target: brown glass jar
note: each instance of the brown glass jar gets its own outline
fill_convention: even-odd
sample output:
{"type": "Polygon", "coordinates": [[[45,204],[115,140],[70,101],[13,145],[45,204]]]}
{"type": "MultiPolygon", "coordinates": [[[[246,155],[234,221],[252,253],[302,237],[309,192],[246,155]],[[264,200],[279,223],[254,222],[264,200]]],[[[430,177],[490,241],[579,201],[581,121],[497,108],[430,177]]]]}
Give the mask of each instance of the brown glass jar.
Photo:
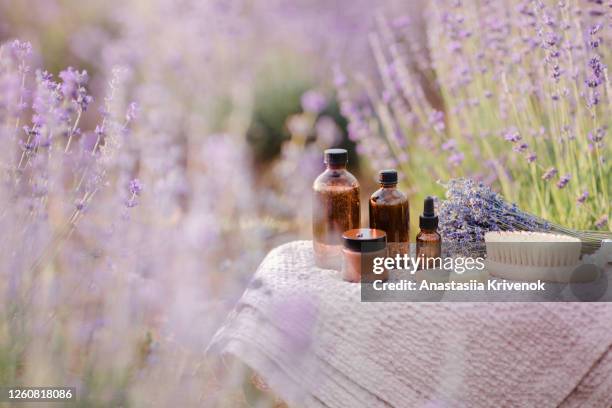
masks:
{"type": "Polygon", "coordinates": [[[437,232],[438,222],[438,218],[435,214],[434,205],[434,201],[432,197],[427,197],[424,202],[424,210],[419,220],[420,231],[416,238],[416,257],[421,257],[422,259],[418,269],[433,269],[437,266],[439,266],[441,261],[437,258],[441,258],[441,235],[437,232]]]}
{"type": "Polygon", "coordinates": [[[396,170],[383,170],[379,174],[380,189],[374,192],[370,198],[369,203],[369,210],[370,228],[384,230],[387,236],[387,247],[389,252],[389,256],[393,257],[398,254],[402,255],[409,253],[409,202],[407,196],[397,189],[398,175],[396,170]]]}
{"type": "Polygon", "coordinates": [[[386,244],[386,235],[384,231],[375,229],[365,228],[360,228],[347,231],[343,234],[343,242],[344,246],[343,251],[342,276],[345,281],[352,282],[356,282],[371,283],[377,280],[387,281],[388,277],[388,272],[384,267],[384,261],[388,254],[386,244]]]}
{"type": "Polygon", "coordinates": [[[356,178],[346,170],[348,155],[346,149],[326,149],[324,156],[324,161],[327,167],[325,171],[317,177],[313,184],[313,237],[315,261],[316,265],[322,268],[340,269],[342,261],[342,235],[345,231],[360,228],[360,217],[359,184],[356,178]]]}

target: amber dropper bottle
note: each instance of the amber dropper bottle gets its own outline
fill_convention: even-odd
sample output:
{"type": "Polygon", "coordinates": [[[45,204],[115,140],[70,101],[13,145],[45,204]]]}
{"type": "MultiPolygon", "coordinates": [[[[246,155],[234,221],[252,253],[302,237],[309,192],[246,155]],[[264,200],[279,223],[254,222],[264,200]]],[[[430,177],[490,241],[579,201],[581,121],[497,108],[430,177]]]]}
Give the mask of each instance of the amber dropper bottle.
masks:
{"type": "Polygon", "coordinates": [[[393,257],[398,254],[408,254],[409,250],[409,202],[407,196],[397,189],[398,178],[398,174],[396,170],[391,169],[387,170],[382,170],[379,174],[380,189],[374,192],[370,198],[369,203],[369,210],[370,228],[377,229],[385,231],[387,238],[387,245],[389,256],[393,257]]]}
{"type": "Polygon", "coordinates": [[[342,264],[342,235],[345,231],[360,228],[360,220],[359,184],[356,178],[345,169],[348,159],[348,152],[344,149],[326,149],[324,155],[324,161],[327,167],[325,171],[316,178],[313,185],[313,239],[315,262],[318,267],[339,270],[342,264]]]}
{"type": "MultiPolygon", "coordinates": [[[[419,265],[419,269],[430,269],[427,265],[428,259],[441,257],[441,235],[437,232],[438,222],[438,216],[435,215],[434,204],[434,200],[430,195],[424,199],[424,210],[419,219],[420,232],[416,237],[416,254],[417,258],[421,258],[421,262],[419,265]]],[[[429,262],[430,266],[434,263],[433,259],[429,262]]]]}

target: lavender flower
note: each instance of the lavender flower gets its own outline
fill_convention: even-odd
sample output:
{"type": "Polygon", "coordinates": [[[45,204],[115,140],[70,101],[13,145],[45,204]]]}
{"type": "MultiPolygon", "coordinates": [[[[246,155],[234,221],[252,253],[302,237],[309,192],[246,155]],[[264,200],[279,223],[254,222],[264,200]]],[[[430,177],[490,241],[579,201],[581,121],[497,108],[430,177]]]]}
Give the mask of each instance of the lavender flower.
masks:
{"type": "Polygon", "coordinates": [[[141,181],[137,178],[130,180],[129,186],[129,190],[132,195],[139,196],[142,191],[143,187],[141,181]]]}
{"type": "Polygon", "coordinates": [[[15,38],[10,44],[10,51],[13,53],[14,57],[20,60],[23,60],[30,56],[32,52],[32,47],[31,43],[26,41],[21,41],[15,38]]]}
{"type": "Polygon", "coordinates": [[[526,159],[528,163],[532,163],[536,161],[537,159],[537,154],[533,152],[530,152],[526,157],[526,159]]]}
{"type": "Polygon", "coordinates": [[[80,72],[70,67],[67,70],[61,71],[59,75],[62,80],[61,91],[65,98],[70,101],[82,111],[86,111],[89,104],[92,102],[93,98],[87,94],[86,86],[89,79],[88,72],[84,70],[80,72]]]}
{"type": "Polygon", "coordinates": [[[557,82],[558,82],[563,72],[563,71],[558,64],[554,64],[552,68],[552,70],[551,77],[557,82]]]}
{"type": "Polygon", "coordinates": [[[441,146],[442,150],[447,151],[452,151],[456,149],[457,147],[457,143],[455,139],[450,139],[442,144],[441,146]]]}
{"type": "Polygon", "coordinates": [[[324,94],[319,91],[313,89],[304,93],[301,98],[301,104],[304,111],[316,114],[318,114],[324,110],[327,107],[328,103],[327,99],[324,94]]]}
{"type": "Polygon", "coordinates": [[[513,143],[515,143],[521,140],[522,139],[517,129],[516,128],[512,128],[507,130],[504,134],[504,139],[513,143]]]}
{"type": "Polygon", "coordinates": [[[593,145],[599,147],[599,148],[603,148],[603,140],[605,136],[607,128],[604,126],[601,127],[596,129],[595,131],[589,132],[587,137],[589,141],[591,141],[593,145]]]}
{"type": "Polygon", "coordinates": [[[130,122],[136,118],[138,114],[139,108],[136,102],[131,102],[128,107],[128,109],[126,113],[126,122],[130,122]]]}
{"type": "Polygon", "coordinates": [[[518,143],[513,147],[513,151],[518,152],[516,153],[521,153],[525,151],[526,151],[529,146],[527,143],[522,143],[518,144],[518,143]]]}
{"type": "Polygon", "coordinates": [[[565,175],[561,177],[557,184],[557,186],[559,189],[563,189],[569,182],[571,178],[571,174],[565,174],[565,175]]]}
{"type": "Polygon", "coordinates": [[[598,55],[594,55],[596,56],[591,57],[588,63],[588,64],[592,71],[593,76],[598,79],[602,79],[604,72],[605,66],[602,64],[601,59],[598,55]]]}
{"type": "Polygon", "coordinates": [[[440,220],[440,225],[439,229],[444,241],[448,243],[452,252],[467,253],[479,252],[483,251],[484,234],[488,231],[511,230],[546,231],[551,228],[548,223],[520,210],[515,204],[509,204],[500,196],[483,183],[479,183],[469,179],[453,179],[447,185],[446,199],[441,203],[439,208],[440,220]]]}
{"type": "Polygon", "coordinates": [[[447,160],[450,166],[455,167],[459,166],[464,160],[465,158],[464,154],[460,152],[455,152],[449,156],[447,160]]]}
{"type": "Polygon", "coordinates": [[[589,194],[588,190],[585,190],[576,200],[578,204],[582,204],[588,199],[589,195],[589,194]]]}
{"type": "Polygon", "coordinates": [[[83,211],[85,208],[86,204],[85,200],[79,199],[75,201],[75,208],[79,211],[83,211]]]}
{"type": "Polygon", "coordinates": [[[138,205],[138,198],[142,192],[143,186],[141,182],[138,178],[130,180],[128,187],[129,192],[131,196],[126,200],[125,204],[127,208],[132,208],[138,205]]]}
{"type": "Polygon", "coordinates": [[[595,226],[598,228],[604,228],[608,223],[608,215],[604,214],[595,222],[595,226]]]}
{"type": "MultiPolygon", "coordinates": [[[[451,253],[458,253],[467,255],[482,254],[484,250],[484,234],[489,231],[530,231],[553,232],[561,233],[576,237],[583,241],[583,252],[591,252],[599,247],[602,236],[585,231],[577,231],[565,228],[523,211],[515,204],[510,204],[487,186],[469,179],[453,179],[447,185],[446,199],[439,205],[440,223],[439,230],[451,253]]],[[[604,228],[607,224],[608,216],[604,214],[596,223],[596,228],[604,228]]]]}
{"type": "Polygon", "coordinates": [[[546,181],[548,181],[552,179],[553,177],[557,175],[558,171],[553,167],[551,167],[543,174],[542,179],[546,181]]]}

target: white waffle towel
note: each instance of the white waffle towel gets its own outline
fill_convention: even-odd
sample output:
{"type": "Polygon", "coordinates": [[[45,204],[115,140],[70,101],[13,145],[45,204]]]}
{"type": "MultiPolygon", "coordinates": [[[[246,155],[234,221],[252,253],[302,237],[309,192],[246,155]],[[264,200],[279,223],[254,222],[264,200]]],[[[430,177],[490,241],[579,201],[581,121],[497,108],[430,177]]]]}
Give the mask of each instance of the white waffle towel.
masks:
{"type": "Polygon", "coordinates": [[[257,372],[278,395],[291,405],[307,407],[561,407],[612,407],[612,303],[360,303],[360,285],[342,281],[338,272],[314,267],[311,241],[299,241],[283,245],[273,250],[259,267],[249,287],[211,343],[209,350],[237,357],[257,372]]]}

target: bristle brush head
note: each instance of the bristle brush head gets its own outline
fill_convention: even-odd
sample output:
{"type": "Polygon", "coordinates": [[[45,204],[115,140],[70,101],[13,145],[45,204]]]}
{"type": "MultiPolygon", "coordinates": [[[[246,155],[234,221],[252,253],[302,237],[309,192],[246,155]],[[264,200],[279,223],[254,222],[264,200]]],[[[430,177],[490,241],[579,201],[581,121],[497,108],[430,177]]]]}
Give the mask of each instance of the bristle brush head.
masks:
{"type": "Polygon", "coordinates": [[[542,280],[556,282],[567,282],[577,279],[572,274],[579,262],[581,250],[581,241],[574,237],[558,234],[535,232],[513,231],[497,231],[485,233],[485,240],[487,255],[487,268],[491,274],[507,279],[530,281],[542,280]]]}

